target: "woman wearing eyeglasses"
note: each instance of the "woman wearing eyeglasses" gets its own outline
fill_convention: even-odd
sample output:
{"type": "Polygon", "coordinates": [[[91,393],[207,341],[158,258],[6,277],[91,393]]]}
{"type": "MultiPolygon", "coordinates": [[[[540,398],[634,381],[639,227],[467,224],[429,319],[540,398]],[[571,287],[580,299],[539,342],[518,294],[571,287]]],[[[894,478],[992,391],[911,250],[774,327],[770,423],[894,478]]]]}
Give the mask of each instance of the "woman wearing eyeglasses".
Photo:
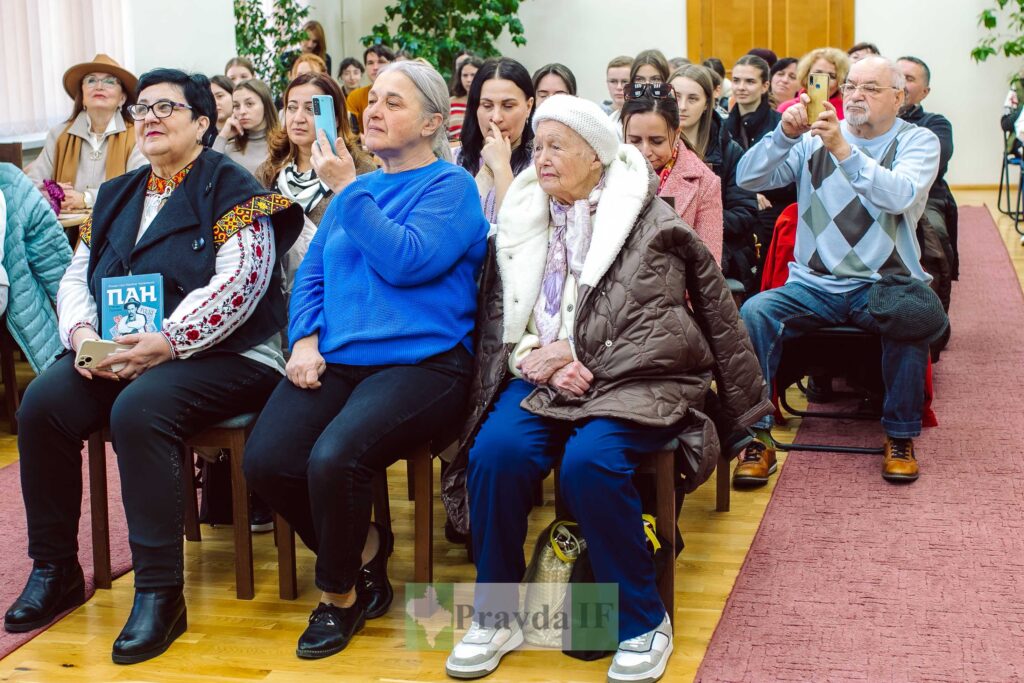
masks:
{"type": "Polygon", "coordinates": [[[829,78],[829,101],[835,108],[837,115],[840,120],[844,119],[842,96],[840,85],[845,82],[850,66],[849,57],[845,51],[831,47],[825,47],[813,50],[800,58],[797,67],[797,75],[801,86],[796,96],[792,99],[782,102],[778,107],[777,111],[781,113],[800,101],[800,95],[807,91],[810,74],[827,74],[829,78]]]}
{"type": "Polygon", "coordinates": [[[667,84],[645,84],[635,83],[625,89],[625,102],[622,108],[622,126],[626,143],[637,147],[650,163],[658,177],[657,195],[670,202],[677,213],[698,235],[720,265],[722,256],[723,213],[719,179],[694,151],[686,138],[679,134],[679,110],[673,89],[667,84]]]}
{"type": "Polygon", "coordinates": [[[260,409],[285,371],[279,336],[286,319],[277,258],[295,242],[303,223],[301,208],[279,195],[266,193],[251,175],[205,146],[215,134],[216,107],[207,77],[162,68],[143,75],[137,88],[138,102],[128,109],[135,122],[136,145],[151,164],[101,185],[93,214],[81,229],[81,241],[58,289],[57,302],[60,335],[67,352],[30,384],[19,412],[19,450],[23,493],[28,523],[28,554],[35,562],[23,592],[4,616],[7,631],[22,632],[45,626],[63,611],[84,601],[84,582],[76,551],[82,490],[81,455],[83,438],[108,425],[119,465],[135,578],[135,599],[128,621],[112,648],[115,663],[137,663],[161,654],[186,628],[182,544],[183,526],[182,439],[226,418],[260,409]],[[164,317],[156,331],[114,337],[126,349],[107,358],[93,370],[77,367],[75,351],[86,341],[112,336],[103,279],[132,275],[161,275],[164,317]]]}
{"type": "Polygon", "coordinates": [[[759,281],[756,271],[756,251],[757,205],[756,196],[736,183],[736,167],[743,153],[742,149],[731,137],[724,123],[715,111],[714,86],[710,70],[703,66],[691,64],[674,71],[669,81],[675,91],[680,113],[680,131],[715,174],[720,178],[723,210],[724,236],[721,265],[725,277],[738,281],[747,293],[758,292],[759,281]]]}
{"type": "Polygon", "coordinates": [[[25,173],[40,186],[46,179],[58,182],[64,191],[61,211],[85,210],[92,207],[99,187],[103,182],[144,165],[146,161],[136,146],[131,121],[121,109],[134,101],[136,77],[107,55],[98,53],[93,61],[72,66],[64,73],[63,82],[65,90],[74,101],[74,109],[70,118],[49,131],[41,154],[25,168],[25,173]]]}

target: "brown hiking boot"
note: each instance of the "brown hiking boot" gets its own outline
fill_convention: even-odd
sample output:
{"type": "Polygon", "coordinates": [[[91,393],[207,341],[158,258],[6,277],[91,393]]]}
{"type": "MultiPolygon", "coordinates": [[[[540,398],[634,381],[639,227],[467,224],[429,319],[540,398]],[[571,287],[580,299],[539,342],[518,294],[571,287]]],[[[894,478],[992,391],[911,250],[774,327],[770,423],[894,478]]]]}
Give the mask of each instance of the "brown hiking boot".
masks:
{"type": "Polygon", "coordinates": [[[738,488],[751,488],[766,485],[771,474],[777,471],[776,450],[755,439],[747,447],[739,458],[733,474],[733,484],[738,488]]]}
{"type": "Polygon", "coordinates": [[[886,480],[892,482],[912,482],[919,478],[919,466],[915,458],[913,440],[893,438],[886,436],[882,473],[882,477],[886,480]]]}

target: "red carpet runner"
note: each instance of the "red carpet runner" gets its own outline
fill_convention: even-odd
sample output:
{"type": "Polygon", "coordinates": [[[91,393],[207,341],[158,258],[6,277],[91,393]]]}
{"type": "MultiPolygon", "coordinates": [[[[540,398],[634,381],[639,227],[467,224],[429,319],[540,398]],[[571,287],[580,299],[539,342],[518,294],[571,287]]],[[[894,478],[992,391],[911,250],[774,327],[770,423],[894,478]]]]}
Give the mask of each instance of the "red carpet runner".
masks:
{"type": "MultiPolygon", "coordinates": [[[[0,610],[5,610],[20,594],[32,566],[31,560],[27,556],[27,537],[24,506],[21,492],[19,463],[14,463],[0,470],[0,517],[2,528],[0,539],[0,610]]],[[[131,560],[127,537],[127,529],[121,499],[116,457],[108,446],[107,463],[112,573],[115,578],[130,570],[131,560]]],[[[88,469],[83,467],[83,504],[79,535],[79,558],[85,574],[87,597],[91,597],[95,588],[94,584],[88,484],[88,469]]],[[[20,634],[8,633],[0,628],[0,659],[46,629],[20,634]]]]}
{"type": "MultiPolygon", "coordinates": [[[[937,428],[928,430],[916,443],[923,474],[918,483],[895,487],[880,479],[880,456],[795,453],[790,455],[696,678],[701,682],[840,681],[1016,681],[1024,677],[1024,297],[999,234],[986,208],[961,209],[960,232],[961,278],[952,291],[952,342],[935,369],[937,428]]],[[[878,424],[805,419],[798,440],[809,442],[874,444],[884,438],[878,424]]]]}

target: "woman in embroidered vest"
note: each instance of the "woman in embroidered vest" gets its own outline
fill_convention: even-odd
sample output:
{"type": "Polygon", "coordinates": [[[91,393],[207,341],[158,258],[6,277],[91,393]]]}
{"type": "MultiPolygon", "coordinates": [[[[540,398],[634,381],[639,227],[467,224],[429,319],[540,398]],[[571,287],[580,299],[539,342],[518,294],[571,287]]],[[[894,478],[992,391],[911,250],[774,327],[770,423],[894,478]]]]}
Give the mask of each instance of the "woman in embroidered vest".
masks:
{"type": "Polygon", "coordinates": [[[68,121],[50,130],[40,155],[25,168],[25,173],[39,185],[45,180],[52,180],[60,184],[66,194],[61,207],[63,211],[88,209],[93,206],[98,188],[103,182],[143,166],[146,160],[136,145],[133,123],[124,113],[126,105],[133,103],[137,78],[106,54],[98,54],[92,62],[75,65],[65,72],[63,82],[65,90],[74,101],[74,109],[68,121]]]}
{"type": "Polygon", "coordinates": [[[296,649],[299,658],[322,658],[341,651],[366,620],[385,615],[394,596],[385,569],[393,541],[379,525],[370,523],[372,477],[425,441],[442,448],[453,440],[464,416],[472,364],[470,350],[476,304],[476,279],[485,253],[487,228],[472,177],[448,161],[447,123],[449,99],[444,79],[429,65],[404,60],[387,66],[372,84],[364,118],[366,146],[384,162],[381,170],[357,177],[354,161],[343,145],[334,156],[322,131],[311,158],[318,176],[338,195],[328,208],[298,274],[291,297],[289,335],[292,345],[286,379],[279,383],[248,440],[243,466],[252,489],[295,528],[302,540],[316,553],[315,585],[322,593],[296,649]]]}
{"type": "Polygon", "coordinates": [[[529,72],[517,61],[507,58],[486,60],[477,73],[470,87],[461,135],[461,145],[455,152],[455,163],[462,166],[475,178],[485,215],[490,223],[495,223],[504,197],[514,178],[531,164],[533,131],[530,124],[534,100],[534,88],[529,72]]]}
{"type": "Polygon", "coordinates": [[[259,80],[251,79],[237,83],[232,95],[232,114],[213,142],[212,148],[228,157],[254,175],[259,167],[268,157],[268,137],[280,129],[280,123],[272,95],[267,85],[259,80]]]}
{"type": "Polygon", "coordinates": [[[638,147],[659,177],[658,196],[669,199],[678,214],[700,237],[714,257],[716,262],[721,263],[723,232],[723,212],[720,191],[720,180],[692,149],[687,139],[678,133],[679,121],[678,105],[671,87],[666,84],[645,84],[635,83],[624,87],[625,102],[620,112],[626,143],[638,147]]]}
{"type": "Polygon", "coordinates": [[[115,663],[137,663],[161,654],[186,628],[183,576],[182,439],[226,418],[260,409],[285,369],[279,338],[286,317],[275,256],[287,250],[302,226],[302,210],[280,195],[266,193],[251,176],[204,146],[215,134],[216,109],[207,77],[162,68],[143,75],[138,86],[138,103],[131,106],[137,145],[151,165],[102,184],[93,213],[59,289],[57,303],[61,339],[68,351],[28,386],[19,414],[19,451],[31,557],[34,564],[25,589],[5,615],[5,629],[19,633],[46,625],[65,609],[83,602],[83,574],[76,555],[82,490],[81,455],[83,438],[108,424],[118,460],[135,575],[135,599],[128,621],[112,648],[115,663]],[[104,318],[103,278],[159,273],[162,279],[164,317],[157,330],[115,338],[130,349],[113,355],[92,371],[75,367],[75,350],[114,326],[104,318]]]}
{"type": "Polygon", "coordinates": [[[526,570],[523,549],[535,487],[561,458],[560,492],[585,536],[597,583],[618,584],[618,648],[608,673],[608,681],[655,681],[663,674],[672,646],[672,623],[656,587],[654,564],[643,529],[640,498],[632,479],[641,457],[664,447],[689,423],[704,429],[703,400],[714,377],[729,427],[739,428],[771,409],[757,362],[721,273],[704,244],[667,204],[656,197],[658,178],[638,149],[619,143],[614,124],[596,103],[567,95],[553,95],[536,110],[534,166],[518,176],[506,196],[481,282],[471,414],[463,430],[462,448],[444,476],[444,504],[461,531],[470,523],[477,568],[475,614],[493,617],[476,619],[446,662],[449,676],[472,679],[492,672],[502,656],[523,642],[523,630],[492,616],[518,610],[518,585],[526,570]]]}

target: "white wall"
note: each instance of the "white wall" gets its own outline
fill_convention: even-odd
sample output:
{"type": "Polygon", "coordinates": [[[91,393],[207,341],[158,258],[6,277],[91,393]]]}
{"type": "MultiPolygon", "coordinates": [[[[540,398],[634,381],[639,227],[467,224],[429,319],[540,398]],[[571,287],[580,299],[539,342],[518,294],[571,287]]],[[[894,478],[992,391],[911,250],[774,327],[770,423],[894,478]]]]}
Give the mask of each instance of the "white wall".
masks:
{"type": "Polygon", "coordinates": [[[922,58],[932,70],[931,94],[923,103],[926,110],[943,113],[953,125],[955,152],[946,177],[950,184],[994,184],[998,182],[998,159],[1003,137],[998,122],[1009,79],[1020,63],[1001,58],[991,58],[983,64],[977,64],[970,59],[969,52],[982,34],[976,20],[981,10],[994,4],[987,0],[856,0],[856,38],[876,43],[884,54],[894,58],[907,54],[922,58]]]}
{"type": "Polygon", "coordinates": [[[130,61],[137,76],[155,67],[170,67],[212,75],[223,72],[224,65],[235,53],[233,0],[174,0],[170,2],[142,3],[132,2],[126,3],[130,9],[129,24],[132,28],[134,48],[130,61]]]}
{"type": "MultiPolygon", "coordinates": [[[[927,62],[933,71],[932,93],[924,103],[927,109],[945,114],[953,123],[956,151],[946,179],[952,184],[993,184],[998,182],[997,160],[1002,141],[998,121],[1009,78],[1017,66],[1000,57],[979,65],[970,60],[969,52],[982,34],[976,20],[982,9],[993,4],[990,0],[856,0],[856,39],[874,41],[887,56],[915,55],[927,62]]],[[[596,100],[605,99],[604,66],[614,55],[635,53],[649,47],[659,47],[669,57],[686,54],[686,0],[650,0],[638,5],[619,0],[524,0],[519,13],[528,43],[525,47],[515,48],[505,35],[498,41],[498,49],[525,64],[531,71],[553,60],[563,62],[575,72],[581,95],[596,100]]],[[[368,33],[372,25],[382,20],[389,0],[311,0],[312,15],[324,23],[331,53],[337,64],[345,55],[362,55],[359,38],[368,33]]]]}

